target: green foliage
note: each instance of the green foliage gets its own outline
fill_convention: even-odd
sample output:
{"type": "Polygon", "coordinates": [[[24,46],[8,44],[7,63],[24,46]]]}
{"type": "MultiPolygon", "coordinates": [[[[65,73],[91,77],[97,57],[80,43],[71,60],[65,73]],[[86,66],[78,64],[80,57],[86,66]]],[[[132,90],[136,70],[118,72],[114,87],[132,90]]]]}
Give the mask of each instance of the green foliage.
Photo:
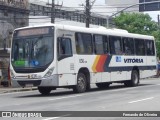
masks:
{"type": "Polygon", "coordinates": [[[156,42],[157,54],[157,55],[160,59],[160,30],[156,30],[158,31],[153,31],[152,34],[155,38],[156,42]]]}
{"type": "Polygon", "coordinates": [[[159,58],[160,56],[160,31],[158,25],[155,21],[152,21],[152,19],[148,14],[138,13],[121,13],[121,14],[113,19],[114,22],[116,27],[120,29],[124,29],[128,31],[128,32],[140,34],[149,35],[153,35],[155,37],[157,49],[157,54],[159,58]]]}

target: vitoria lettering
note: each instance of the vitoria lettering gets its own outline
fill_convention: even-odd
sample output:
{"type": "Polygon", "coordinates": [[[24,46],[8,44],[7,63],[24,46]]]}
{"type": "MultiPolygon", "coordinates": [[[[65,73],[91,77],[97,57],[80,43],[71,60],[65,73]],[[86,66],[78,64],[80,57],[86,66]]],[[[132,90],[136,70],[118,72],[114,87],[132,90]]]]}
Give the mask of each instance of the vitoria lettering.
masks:
{"type": "Polygon", "coordinates": [[[144,62],[143,59],[124,59],[124,63],[143,63],[144,62]]]}

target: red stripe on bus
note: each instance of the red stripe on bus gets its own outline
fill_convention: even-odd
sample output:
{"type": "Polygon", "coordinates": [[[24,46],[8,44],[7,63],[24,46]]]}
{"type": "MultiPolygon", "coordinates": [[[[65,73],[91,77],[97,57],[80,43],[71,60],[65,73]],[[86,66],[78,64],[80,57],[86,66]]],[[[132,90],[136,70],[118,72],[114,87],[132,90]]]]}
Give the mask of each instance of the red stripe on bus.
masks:
{"type": "Polygon", "coordinates": [[[99,72],[104,72],[104,65],[107,58],[107,55],[101,55],[98,62],[96,66],[96,71],[99,72]]]}

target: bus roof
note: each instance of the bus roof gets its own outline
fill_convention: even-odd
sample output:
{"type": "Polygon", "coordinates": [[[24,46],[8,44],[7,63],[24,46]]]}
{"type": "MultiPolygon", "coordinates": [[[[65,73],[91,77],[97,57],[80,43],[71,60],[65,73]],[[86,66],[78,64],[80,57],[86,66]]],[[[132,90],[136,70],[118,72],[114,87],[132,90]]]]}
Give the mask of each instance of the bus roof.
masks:
{"type": "Polygon", "coordinates": [[[96,34],[107,35],[122,36],[134,38],[146,39],[150,39],[154,40],[154,37],[149,35],[144,35],[140,34],[130,33],[126,30],[113,28],[114,29],[108,29],[104,27],[94,28],[89,28],[81,27],[66,25],[57,24],[47,23],[47,24],[32,26],[24,27],[15,29],[18,30],[20,30],[30,28],[38,27],[53,26],[57,29],[70,30],[68,31],[80,32],[91,33],[96,34]]]}

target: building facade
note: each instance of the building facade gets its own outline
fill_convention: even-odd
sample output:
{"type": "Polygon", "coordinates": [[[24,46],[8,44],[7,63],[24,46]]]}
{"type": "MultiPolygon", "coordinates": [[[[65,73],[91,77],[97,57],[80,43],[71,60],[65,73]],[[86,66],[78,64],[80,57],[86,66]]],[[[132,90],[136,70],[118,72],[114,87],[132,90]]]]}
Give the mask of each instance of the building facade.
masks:
{"type": "Polygon", "coordinates": [[[8,73],[9,57],[9,53],[11,45],[11,37],[14,29],[20,27],[26,26],[29,25],[29,19],[28,21],[29,15],[29,4],[28,0],[0,0],[0,87],[2,83],[6,83],[1,81],[6,81],[8,77],[8,73]]]}
{"type": "MultiPolygon", "coordinates": [[[[105,0],[105,4],[108,6],[113,6],[111,7],[117,8],[117,11],[120,11],[125,8],[132,5],[139,3],[139,0],[105,0]]],[[[125,12],[139,12],[139,5],[132,7],[125,10],[125,12]]]]}
{"type": "Polygon", "coordinates": [[[5,46],[7,48],[11,47],[10,46],[10,41],[9,41],[12,31],[16,28],[26,26],[29,24],[28,18],[29,16],[29,9],[28,11],[29,5],[28,0],[0,0],[0,29],[1,27],[0,32],[0,48],[3,48],[5,46]]]}

